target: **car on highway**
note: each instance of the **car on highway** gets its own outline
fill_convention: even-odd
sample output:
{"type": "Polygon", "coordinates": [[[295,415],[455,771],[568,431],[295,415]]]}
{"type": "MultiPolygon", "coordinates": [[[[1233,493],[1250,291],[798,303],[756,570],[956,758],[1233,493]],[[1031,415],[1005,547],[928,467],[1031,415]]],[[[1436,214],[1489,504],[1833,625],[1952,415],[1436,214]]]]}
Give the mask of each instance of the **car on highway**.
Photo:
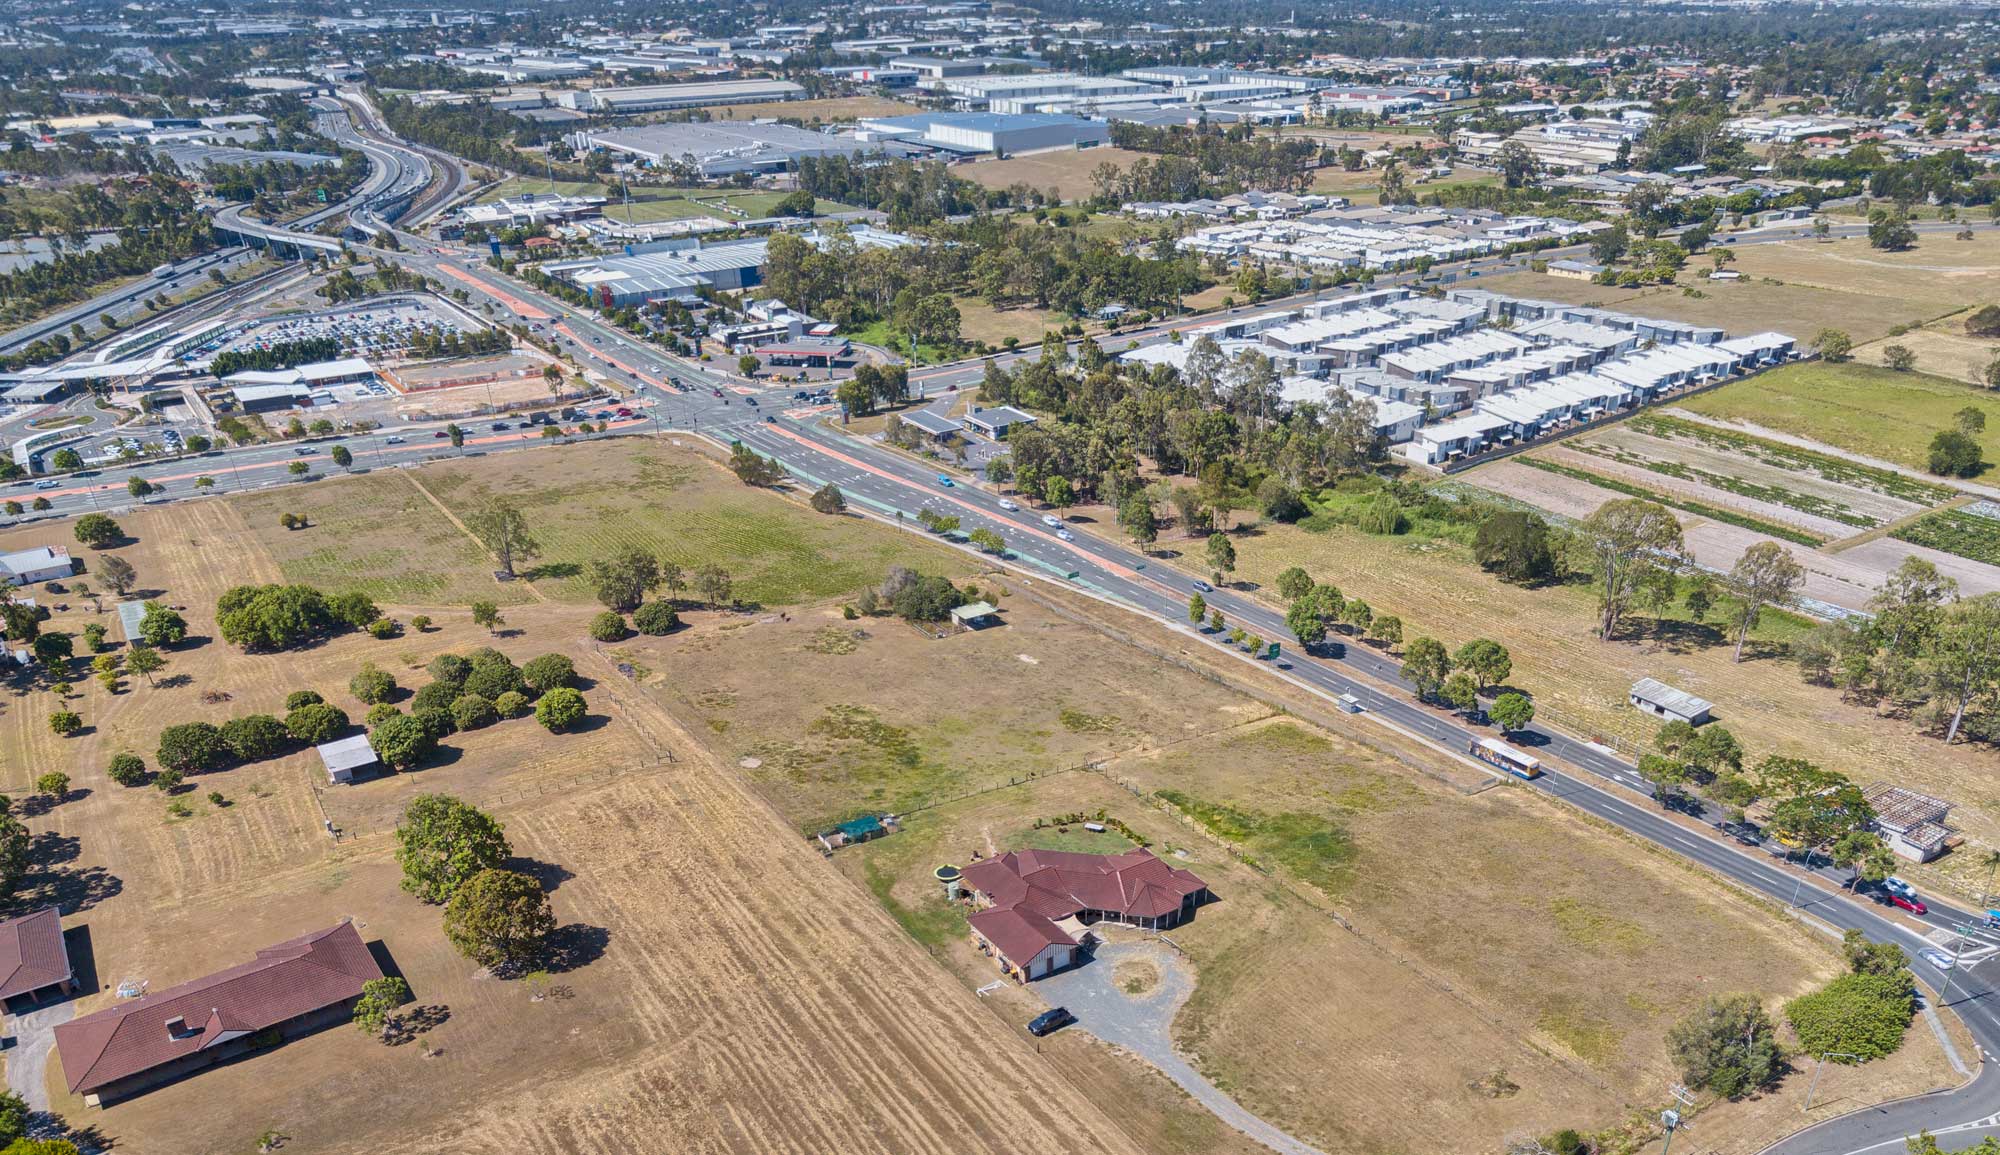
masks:
{"type": "Polygon", "coordinates": [[[433,432],[432,437],[435,439],[440,439],[449,437],[450,435],[448,431],[440,429],[433,432]]]}
{"type": "Polygon", "coordinates": [[[1928,913],[1928,906],[1919,899],[1913,896],[1892,893],[1888,897],[1888,903],[1913,914],[1924,915],[1928,913]]]}
{"type": "Polygon", "coordinates": [[[55,488],[61,483],[53,479],[48,479],[42,481],[36,482],[34,488],[41,490],[46,490],[55,488]]]}
{"type": "Polygon", "coordinates": [[[1046,514],[1041,516],[1040,520],[1046,526],[1053,528],[1058,528],[1063,524],[1060,518],[1051,514],[1046,514]]]}
{"type": "Polygon", "coordinates": [[[1000,508],[1007,511],[1018,511],[1019,507],[1013,500],[1002,498],[998,503],[1000,508]]]}
{"type": "Polygon", "coordinates": [[[746,397],[746,404],[754,408],[760,406],[760,402],[754,397],[746,397]]]}
{"type": "Polygon", "coordinates": [[[1075,540],[1074,534],[1065,528],[1061,528],[1056,531],[1056,536],[1061,540],[1066,542],[1075,540]]]}
{"type": "Polygon", "coordinates": [[[405,438],[399,435],[392,435],[384,439],[386,444],[401,444],[405,443],[405,438]]]}
{"type": "Polygon", "coordinates": [[[943,474],[937,474],[936,479],[937,483],[943,487],[950,488],[955,486],[955,482],[948,476],[943,474]]]}
{"type": "Polygon", "coordinates": [[[1882,889],[1892,894],[1898,894],[1908,897],[1915,897],[1916,891],[1913,886],[1898,877],[1890,876],[1881,882],[1882,889]]]}
{"type": "Polygon", "coordinates": [[[771,424],[775,424],[775,415],[764,415],[763,422],[771,424]]]}
{"type": "Polygon", "coordinates": [[[1026,1029],[1034,1037],[1045,1037],[1077,1021],[1076,1016],[1064,1007],[1056,1007],[1037,1016],[1028,1023],[1026,1029]]]}
{"type": "Polygon", "coordinates": [[[1942,971],[1954,970],[1955,964],[1951,956],[1940,950],[1932,948],[1920,950],[1919,955],[1925,962],[1942,971]]]}
{"type": "Polygon", "coordinates": [[[295,454],[302,457],[307,456],[316,455],[317,449],[311,446],[300,446],[295,448],[295,454]]]}
{"type": "Polygon", "coordinates": [[[494,422],[490,428],[494,431],[503,431],[510,428],[509,423],[505,422],[494,422]]]}
{"type": "Polygon", "coordinates": [[[1720,830],[1744,845],[1755,846],[1762,843],[1761,830],[1754,824],[1747,822],[1728,822],[1721,825],[1720,830]]]}
{"type": "Polygon", "coordinates": [[[1206,581],[1199,579],[1196,579],[1191,582],[1195,589],[1203,593],[1210,593],[1214,592],[1214,587],[1206,581]]]}

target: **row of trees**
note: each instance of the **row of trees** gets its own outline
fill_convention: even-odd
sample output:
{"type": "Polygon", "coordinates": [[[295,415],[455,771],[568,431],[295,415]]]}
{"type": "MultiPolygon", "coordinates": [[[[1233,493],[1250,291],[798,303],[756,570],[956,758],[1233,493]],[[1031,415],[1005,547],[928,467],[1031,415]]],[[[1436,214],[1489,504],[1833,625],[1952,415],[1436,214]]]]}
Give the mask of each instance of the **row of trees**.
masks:
{"type": "Polygon", "coordinates": [[[310,585],[235,586],[219,597],[216,608],[217,628],[225,641],[251,651],[276,651],[298,648],[347,630],[366,629],[383,617],[373,601],[363,593],[352,591],[330,597],[310,585]]]}

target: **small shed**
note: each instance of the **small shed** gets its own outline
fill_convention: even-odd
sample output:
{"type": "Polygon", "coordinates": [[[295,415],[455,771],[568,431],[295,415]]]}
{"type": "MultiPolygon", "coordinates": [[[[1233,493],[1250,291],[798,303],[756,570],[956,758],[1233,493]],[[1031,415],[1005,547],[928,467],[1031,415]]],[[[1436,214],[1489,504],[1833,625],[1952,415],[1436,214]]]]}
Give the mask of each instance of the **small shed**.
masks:
{"type": "Polygon", "coordinates": [[[950,616],[954,623],[964,628],[977,629],[999,624],[998,607],[984,601],[979,601],[951,609],[950,616]]]}
{"type": "Polygon", "coordinates": [[[1696,726],[1710,720],[1713,703],[1651,678],[1643,678],[1633,684],[1628,697],[1630,704],[1636,708],[1664,719],[1683,721],[1696,726]]]}
{"type": "Polygon", "coordinates": [[[117,603],[117,613],[124,638],[127,642],[144,641],[141,631],[147,602],[129,600],[117,603]]]}
{"type": "Polygon", "coordinates": [[[365,733],[317,745],[316,749],[325,766],[330,784],[350,784],[356,780],[359,772],[377,764],[379,760],[365,733]]]}
{"type": "Polygon", "coordinates": [[[59,909],[52,906],[0,923],[0,997],[10,1009],[20,1009],[36,1004],[48,992],[71,993],[76,986],[60,920],[59,909]]]}
{"type": "Polygon", "coordinates": [[[1865,788],[1862,794],[1875,814],[1873,825],[1891,851],[1901,857],[1912,861],[1927,862],[1941,854],[1951,842],[1953,833],[1945,824],[1952,805],[1948,801],[1887,783],[1876,783],[1865,788]]]}
{"type": "Polygon", "coordinates": [[[895,815],[866,815],[842,822],[815,836],[825,851],[830,852],[841,847],[868,841],[896,832],[900,827],[895,815]]]}

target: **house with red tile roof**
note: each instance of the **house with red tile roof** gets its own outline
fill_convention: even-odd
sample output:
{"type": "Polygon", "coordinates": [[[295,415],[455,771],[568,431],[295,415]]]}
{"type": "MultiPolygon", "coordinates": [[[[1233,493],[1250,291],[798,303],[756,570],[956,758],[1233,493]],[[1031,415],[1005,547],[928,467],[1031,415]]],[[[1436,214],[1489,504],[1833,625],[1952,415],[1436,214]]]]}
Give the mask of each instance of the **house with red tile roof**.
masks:
{"type": "Polygon", "coordinates": [[[62,931],[59,908],[50,907],[0,923],[0,1000],[11,1009],[33,1004],[50,991],[69,993],[75,986],[72,967],[62,931]]]}
{"type": "Polygon", "coordinates": [[[58,1025],[55,1029],[56,1047],[69,1088],[94,1106],[114,1102],[255,1049],[349,1019],[365,982],[384,976],[350,920],[259,951],[253,961],[58,1025]]]}
{"type": "Polygon", "coordinates": [[[976,938],[997,957],[1005,970],[1026,982],[1052,973],[1077,962],[1079,942],[1057,922],[1072,919],[1085,926],[1106,921],[1158,930],[1177,925],[1210,897],[1205,882],[1191,872],[1168,864],[1141,847],[1115,856],[1036,850],[1014,851],[969,865],[962,873],[963,882],[983,908],[967,919],[976,938]]]}

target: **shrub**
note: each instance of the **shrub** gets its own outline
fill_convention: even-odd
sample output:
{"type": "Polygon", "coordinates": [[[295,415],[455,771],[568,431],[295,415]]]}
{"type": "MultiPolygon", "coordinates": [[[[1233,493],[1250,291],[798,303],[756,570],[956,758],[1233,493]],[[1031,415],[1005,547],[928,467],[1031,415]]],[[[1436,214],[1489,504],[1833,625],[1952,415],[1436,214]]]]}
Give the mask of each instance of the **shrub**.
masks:
{"type": "Polygon", "coordinates": [[[411,627],[420,633],[428,632],[432,624],[432,617],[422,614],[411,617],[411,627]]]}
{"type": "Polygon", "coordinates": [[[349,719],[345,712],[325,702],[310,702],[290,711],[285,722],[288,733],[296,740],[305,744],[316,745],[333,740],[349,727],[349,719]]]}
{"type": "Polygon", "coordinates": [[[1836,1052],[1857,1055],[1858,1060],[1839,1060],[1865,1062],[1891,1054],[1899,1047],[1914,1012],[1914,991],[1910,972],[1900,969],[1888,974],[1851,973],[1835,979],[1820,990],[1793,1000],[1785,1005],[1784,1014],[1792,1024],[1805,1051],[1814,1054],[1836,1052]]]}
{"type": "Polygon", "coordinates": [[[304,706],[323,703],[325,699],[318,692],[311,690],[298,690],[287,695],[284,708],[288,711],[294,711],[304,706]]]}
{"type": "Polygon", "coordinates": [[[60,771],[49,771],[37,776],[34,785],[38,793],[49,795],[59,800],[67,796],[70,784],[70,776],[60,771]]]}
{"type": "Polygon", "coordinates": [[[379,618],[369,624],[367,628],[369,633],[375,638],[385,640],[398,636],[401,632],[401,625],[393,619],[387,618],[379,618]]]}
{"type": "Polygon", "coordinates": [[[589,628],[590,637],[600,642],[615,642],[623,639],[629,634],[624,616],[614,611],[606,610],[593,618],[589,628]]]}
{"type": "Polygon", "coordinates": [[[472,668],[472,663],[465,658],[454,654],[440,654],[427,665],[427,670],[435,681],[448,683],[456,690],[462,687],[472,668]]]}
{"type": "Polygon", "coordinates": [[[393,676],[371,662],[365,664],[349,681],[350,692],[361,702],[371,705],[389,701],[399,688],[393,676]]]}
{"type": "Polygon", "coordinates": [[[156,648],[165,648],[178,645],[186,640],[188,628],[184,617],[176,611],[154,602],[146,602],[144,608],[140,626],[141,635],[147,644],[156,648]]]}
{"type": "Polygon", "coordinates": [[[426,709],[449,709],[451,704],[464,690],[463,685],[440,681],[430,683],[418,690],[412,698],[409,705],[412,713],[426,709]]]}
{"type": "Polygon", "coordinates": [[[67,736],[73,734],[82,728],[83,723],[80,715],[73,711],[59,710],[51,713],[48,718],[48,724],[51,731],[60,736],[67,736]]]}
{"type": "Polygon", "coordinates": [[[402,716],[402,711],[393,704],[385,703],[378,703],[370,708],[364,717],[364,723],[369,729],[373,729],[389,718],[402,716]]]}
{"type": "Polygon", "coordinates": [[[441,739],[455,732],[456,726],[451,711],[448,707],[428,707],[412,710],[411,716],[428,729],[436,739],[441,739]]]}
{"type": "Polygon", "coordinates": [[[146,773],[146,766],[142,758],[129,752],[119,752],[111,758],[107,768],[107,775],[114,782],[122,786],[131,787],[141,785],[144,781],[146,773]]]}
{"type": "Polygon", "coordinates": [[[506,719],[520,718],[530,712],[531,708],[528,698],[523,694],[516,692],[509,692],[501,694],[493,703],[499,718],[506,719]]]}
{"type": "Polygon", "coordinates": [[[219,731],[223,743],[238,760],[246,762],[260,761],[278,755],[289,745],[290,735],[285,725],[276,718],[265,714],[252,714],[240,718],[232,719],[222,725],[219,731]]]}
{"type": "Polygon", "coordinates": [[[661,601],[654,601],[641,606],[633,615],[633,623],[640,633],[653,636],[665,635],[679,625],[677,614],[671,606],[661,601]]]}
{"type": "Polygon", "coordinates": [[[398,713],[385,719],[371,730],[369,737],[370,746],[384,764],[398,770],[405,770],[419,763],[436,749],[438,736],[423,722],[414,717],[398,713]]]}
{"type": "Polygon", "coordinates": [[[191,722],[168,727],[160,735],[156,759],[162,769],[186,773],[209,769],[220,764],[227,752],[220,729],[206,722],[191,722]]]}
{"type": "Polygon", "coordinates": [[[587,708],[583,695],[572,688],[561,687],[544,694],[536,704],[535,716],[544,727],[552,732],[562,732],[583,719],[587,708]]]}
{"type": "Polygon", "coordinates": [[[521,672],[503,658],[498,662],[483,663],[475,667],[463,686],[464,692],[491,700],[496,699],[503,693],[520,691],[524,685],[521,672]]]}
{"type": "Polygon", "coordinates": [[[162,769],[154,776],[153,783],[162,792],[171,794],[180,787],[184,780],[183,772],[173,769],[162,769]]]}
{"type": "Polygon", "coordinates": [[[556,653],[547,653],[532,659],[523,666],[522,675],[525,685],[537,695],[558,687],[570,685],[574,677],[574,664],[568,656],[556,653]]]}
{"type": "Polygon", "coordinates": [[[454,701],[450,710],[454,726],[461,731],[475,730],[492,724],[499,719],[494,701],[475,693],[467,693],[454,701]]]}
{"type": "Polygon", "coordinates": [[[1740,994],[1721,998],[1711,997],[1672,1027],[1668,1038],[1669,1052],[1689,1087],[1705,1088],[1732,1099],[1774,1082],[1782,1070],[1782,1057],[1770,1019],[1756,995],[1740,994]]]}

